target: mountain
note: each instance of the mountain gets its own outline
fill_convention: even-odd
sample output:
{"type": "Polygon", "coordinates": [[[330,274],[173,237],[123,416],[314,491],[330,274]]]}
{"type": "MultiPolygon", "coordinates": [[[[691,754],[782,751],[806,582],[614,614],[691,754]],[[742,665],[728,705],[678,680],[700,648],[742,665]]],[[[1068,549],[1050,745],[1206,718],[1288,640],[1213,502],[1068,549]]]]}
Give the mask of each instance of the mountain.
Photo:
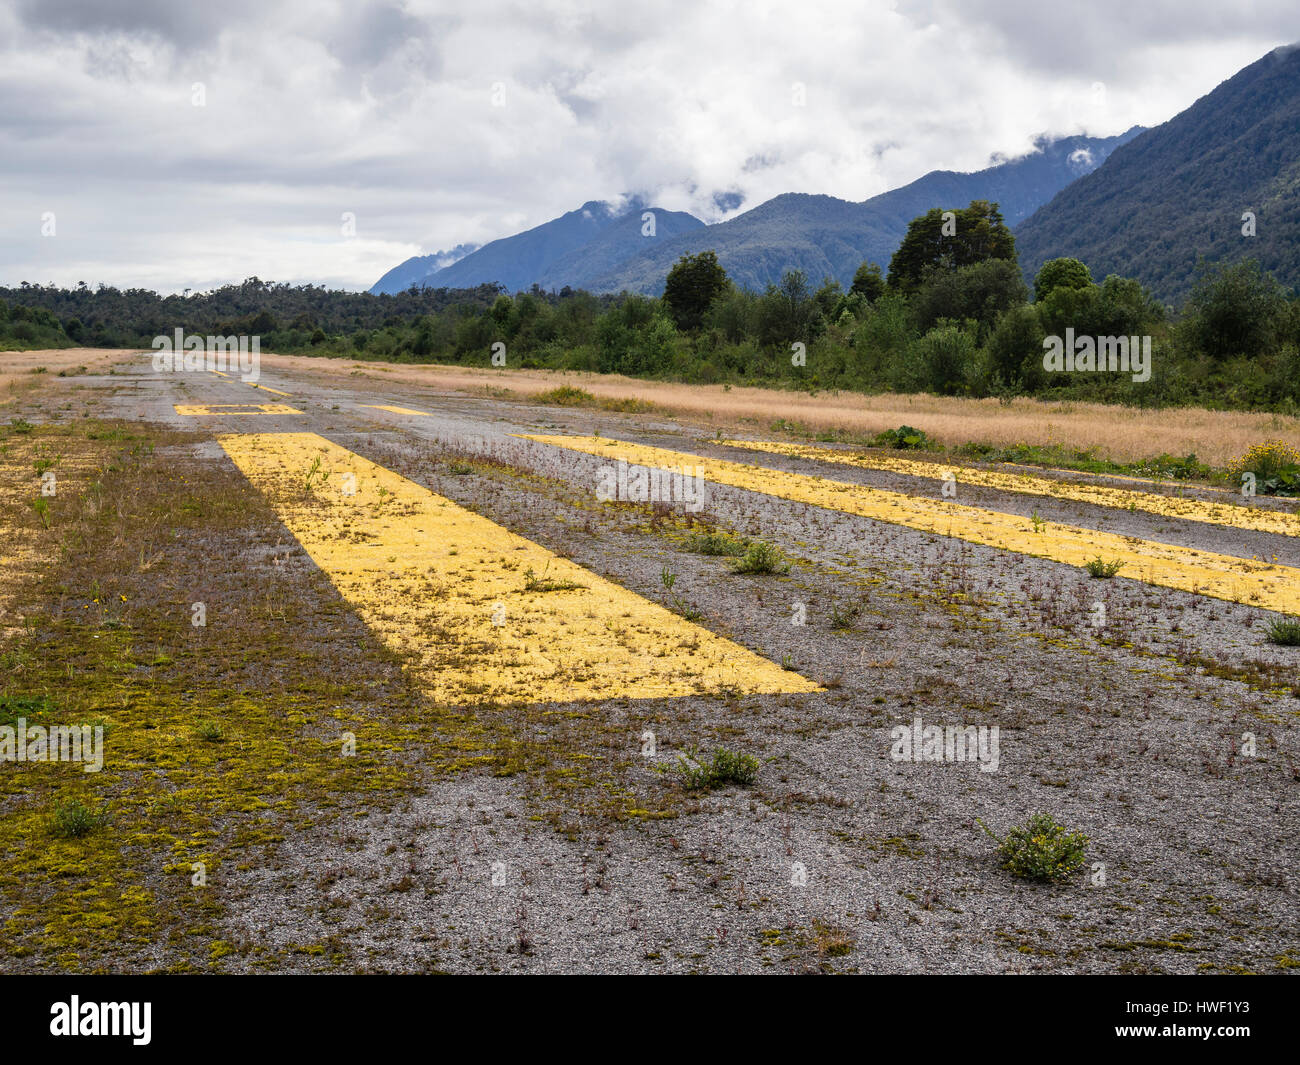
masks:
{"type": "Polygon", "coordinates": [[[1023,219],[1067,185],[1100,165],[1116,147],[1138,134],[1140,126],[1110,138],[1069,137],[1052,141],[1041,137],[1030,154],[974,173],[934,171],[903,187],[857,203],[824,195],[784,194],[722,223],[688,233],[648,250],[590,281],[592,291],[633,291],[659,295],[669,269],[680,255],[713,249],[735,284],[757,290],[777,281],[785,270],[801,269],[814,285],[829,275],[847,287],[862,261],[874,261],[885,271],[911,220],[934,207],[966,207],[973,198],[997,201],[1009,226],[1023,219]]]}
{"type": "Polygon", "coordinates": [[[636,252],[642,242],[661,239],[705,224],[691,215],[650,208],[634,198],[621,211],[602,201],[589,201],[577,209],[519,234],[495,240],[434,272],[420,269],[426,257],[414,257],[388,273],[370,290],[375,293],[402,291],[413,282],[425,287],[472,288],[485,283],[501,283],[510,292],[526,289],[545,275],[559,280],[558,288],[569,282],[568,278],[586,277],[586,267],[572,254],[589,246],[592,261],[605,271],[636,252]],[[643,212],[653,210],[657,238],[641,237],[643,212]]]}
{"type": "Polygon", "coordinates": [[[1139,278],[1159,298],[1173,302],[1186,295],[1193,282],[1199,257],[1225,263],[1252,256],[1286,285],[1300,285],[1300,45],[1276,49],[1230,78],[1169,121],[1145,132],[1114,152],[1102,167],[1064,189],[1016,229],[1020,263],[1030,277],[1045,260],[1063,255],[1082,259],[1098,279],[1112,273],[1139,278]],[[1255,237],[1242,236],[1244,212],[1255,213],[1255,237]]]}
{"type": "Polygon", "coordinates": [[[997,201],[1009,226],[1025,218],[1069,183],[1098,167],[1115,148],[1141,131],[1138,127],[1112,138],[1039,138],[1031,154],[973,173],[934,171],[899,189],[856,203],[825,195],[783,194],[723,223],[707,226],[689,214],[649,208],[635,198],[621,213],[597,200],[526,232],[494,241],[433,273],[421,265],[427,256],[409,260],[385,275],[371,291],[401,291],[412,282],[435,287],[461,288],[499,282],[512,292],[538,284],[551,291],[568,286],[596,292],[633,291],[659,295],[669,269],[684,254],[714,249],[733,282],[759,291],[789,269],[802,269],[814,284],[831,275],[847,287],[863,260],[878,262],[885,270],[911,219],[934,207],[965,207],[973,198],[997,201]],[[655,212],[656,236],[642,237],[642,215],[648,208],[655,212]]]}
{"type": "Polygon", "coordinates": [[[458,261],[479,248],[478,244],[461,244],[447,251],[440,251],[431,255],[413,257],[389,271],[371,288],[370,292],[395,294],[407,290],[412,284],[424,285],[432,274],[458,261]]]}
{"type": "Polygon", "coordinates": [[[656,208],[633,210],[604,228],[591,240],[556,260],[535,281],[546,290],[559,290],[566,286],[591,290],[596,279],[614,270],[628,260],[657,247],[677,236],[707,228],[701,220],[685,212],[674,212],[656,208]],[[645,217],[647,212],[653,215],[653,233],[648,232],[649,224],[645,217]]]}

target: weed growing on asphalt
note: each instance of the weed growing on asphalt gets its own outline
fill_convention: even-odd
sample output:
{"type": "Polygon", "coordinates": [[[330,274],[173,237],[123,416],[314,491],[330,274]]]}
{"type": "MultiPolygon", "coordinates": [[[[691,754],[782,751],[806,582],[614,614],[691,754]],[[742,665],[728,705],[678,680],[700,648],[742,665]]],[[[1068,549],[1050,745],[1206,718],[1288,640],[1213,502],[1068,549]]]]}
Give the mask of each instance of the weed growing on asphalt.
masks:
{"type": "Polygon", "coordinates": [[[57,803],[49,821],[50,832],[60,838],[81,838],[110,823],[107,807],[94,808],[85,805],[79,800],[57,803]]]}
{"type": "Polygon", "coordinates": [[[579,589],[587,587],[576,581],[563,578],[548,577],[549,560],[541,574],[537,574],[531,566],[525,570],[525,592],[547,592],[579,589]]]}
{"type": "Polygon", "coordinates": [[[744,553],[732,563],[732,572],[739,574],[782,574],[788,572],[790,566],[779,547],[764,541],[756,541],[749,544],[744,553]]]}
{"type": "Polygon", "coordinates": [[[1269,642],[1282,646],[1300,646],[1300,617],[1285,617],[1271,621],[1268,631],[1269,642]]]}
{"type": "Polygon", "coordinates": [[[860,614],[862,610],[861,604],[855,603],[838,604],[832,599],[830,611],[831,627],[837,631],[849,631],[860,614]]]}
{"type": "Polygon", "coordinates": [[[306,490],[310,491],[314,480],[318,478],[322,484],[327,480],[330,474],[329,471],[322,471],[322,462],[320,456],[315,456],[306,474],[305,479],[304,486],[306,490]]]}
{"type": "Polygon", "coordinates": [[[1090,577],[1102,579],[1113,578],[1126,563],[1122,560],[1116,559],[1107,561],[1098,556],[1085,563],[1085,568],[1090,577]]]}
{"type": "Polygon", "coordinates": [[[747,787],[755,782],[760,766],[758,759],[750,755],[730,751],[722,747],[716,748],[711,762],[701,761],[697,747],[693,746],[683,753],[679,753],[674,769],[684,789],[690,791],[708,790],[733,784],[747,787]]]}
{"type": "Polygon", "coordinates": [[[1070,833],[1048,813],[1035,813],[1025,825],[1013,827],[1004,838],[1000,838],[978,817],[976,822],[999,844],[998,852],[1003,868],[1022,878],[1040,881],[1065,880],[1081,867],[1084,861],[1088,837],[1081,833],[1070,833]]]}
{"type": "Polygon", "coordinates": [[[691,535],[686,542],[687,550],[704,555],[736,557],[744,555],[751,543],[746,539],[716,531],[698,532],[691,535]]]}

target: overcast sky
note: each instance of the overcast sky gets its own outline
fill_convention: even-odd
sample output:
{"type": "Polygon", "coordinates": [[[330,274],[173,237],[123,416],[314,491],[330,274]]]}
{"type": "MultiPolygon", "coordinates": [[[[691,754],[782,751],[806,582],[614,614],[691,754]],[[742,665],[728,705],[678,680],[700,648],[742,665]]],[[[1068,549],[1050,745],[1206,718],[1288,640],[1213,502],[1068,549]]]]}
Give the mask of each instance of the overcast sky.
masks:
{"type": "Polygon", "coordinates": [[[171,291],[208,288],[249,276],[363,289],[406,257],[516,233],[589,201],[635,193],[713,221],[786,191],[824,193],[859,201],[936,169],[979,170],[995,155],[1022,155],[1039,133],[1105,135],[1166,120],[1273,47],[1300,38],[1295,0],[1226,4],[1218,0],[1104,0],[1064,5],[1045,0],[786,0],[782,2],[498,2],[203,0],[0,0],[0,283],[106,283],[171,291]]]}

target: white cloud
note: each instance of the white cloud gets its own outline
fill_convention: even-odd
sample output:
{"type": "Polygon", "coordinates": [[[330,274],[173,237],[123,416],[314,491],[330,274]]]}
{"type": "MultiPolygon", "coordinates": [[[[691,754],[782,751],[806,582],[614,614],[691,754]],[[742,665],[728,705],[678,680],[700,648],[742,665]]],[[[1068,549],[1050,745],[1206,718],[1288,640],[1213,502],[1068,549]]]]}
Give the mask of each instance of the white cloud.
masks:
{"type": "Polygon", "coordinates": [[[0,0],[0,280],[202,288],[247,276],[365,287],[406,256],[508,235],[594,199],[639,192],[665,207],[717,218],[716,193],[739,191],[746,209],[787,190],[862,199],[937,169],[976,170],[994,154],[1023,154],[1039,132],[1108,134],[1162,122],[1288,36],[1290,5],[1255,3],[1244,17],[1216,4],[1099,2],[1069,11],[1037,2],[805,3],[610,5],[601,10],[573,2],[447,4],[442,1],[181,4],[164,0],[0,0]],[[39,236],[43,211],[57,212],[57,237],[39,236]],[[338,234],[345,210],[358,219],[355,240],[338,234]],[[194,83],[202,83],[206,106],[191,106],[194,83]]]}

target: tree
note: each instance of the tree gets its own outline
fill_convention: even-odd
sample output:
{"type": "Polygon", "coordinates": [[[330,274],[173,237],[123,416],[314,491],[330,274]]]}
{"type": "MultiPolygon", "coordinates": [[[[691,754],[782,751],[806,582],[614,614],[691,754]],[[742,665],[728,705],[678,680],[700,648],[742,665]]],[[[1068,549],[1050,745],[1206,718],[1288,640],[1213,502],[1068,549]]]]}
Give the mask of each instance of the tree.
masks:
{"type": "Polygon", "coordinates": [[[1034,279],[1034,302],[1041,302],[1054,290],[1062,287],[1076,289],[1085,288],[1093,284],[1090,271],[1086,264],[1076,258],[1060,257],[1045,262],[1034,279]]]}
{"type": "Polygon", "coordinates": [[[1042,362],[1044,331],[1036,305],[1023,304],[1011,309],[999,319],[986,347],[989,375],[1005,387],[1018,389],[1040,385],[1043,377],[1042,362]]]}
{"type": "Polygon", "coordinates": [[[1247,260],[1227,266],[1208,268],[1204,266],[1188,302],[1184,331],[1198,349],[1213,358],[1220,359],[1235,355],[1255,357],[1265,352],[1273,343],[1288,311],[1286,298],[1281,286],[1256,260],[1247,260]]]}
{"type": "Polygon", "coordinates": [[[1137,280],[1110,274],[1100,285],[1090,284],[1082,287],[1058,286],[1035,304],[1046,336],[1063,336],[1069,327],[1079,336],[1120,336],[1145,335],[1163,315],[1163,310],[1137,280]]]}
{"type": "Polygon", "coordinates": [[[809,343],[824,330],[825,323],[818,304],[809,288],[806,276],[801,270],[791,270],[783,274],[779,285],[770,285],[759,301],[757,319],[758,338],[761,345],[768,347],[798,342],[809,343]]]}
{"type": "Polygon", "coordinates": [[[963,391],[975,367],[977,348],[972,332],[951,321],[945,320],[914,344],[914,357],[922,376],[923,388],[942,395],[954,395],[963,391]]]}
{"type": "Polygon", "coordinates": [[[1003,259],[1016,263],[1014,236],[1004,222],[997,204],[975,199],[967,208],[950,211],[935,208],[912,220],[902,242],[892,258],[887,281],[890,287],[906,292],[915,290],[936,271],[950,271],[989,259],[1003,259]]]}
{"type": "Polygon", "coordinates": [[[1000,316],[1012,307],[1026,303],[1028,292],[1020,272],[1013,262],[1000,259],[990,259],[948,271],[934,271],[912,297],[912,306],[918,328],[923,333],[931,330],[940,319],[975,320],[982,328],[982,335],[986,335],[1000,316]]]}
{"type": "Polygon", "coordinates": [[[704,317],[712,303],[730,289],[730,282],[714,251],[705,251],[694,255],[683,255],[667,274],[663,299],[678,329],[684,331],[694,331],[702,325],[704,317]]]}
{"type": "Polygon", "coordinates": [[[886,289],[886,284],[880,266],[873,262],[863,262],[856,271],[850,289],[850,293],[861,295],[866,298],[869,303],[873,303],[883,295],[886,289]]]}

